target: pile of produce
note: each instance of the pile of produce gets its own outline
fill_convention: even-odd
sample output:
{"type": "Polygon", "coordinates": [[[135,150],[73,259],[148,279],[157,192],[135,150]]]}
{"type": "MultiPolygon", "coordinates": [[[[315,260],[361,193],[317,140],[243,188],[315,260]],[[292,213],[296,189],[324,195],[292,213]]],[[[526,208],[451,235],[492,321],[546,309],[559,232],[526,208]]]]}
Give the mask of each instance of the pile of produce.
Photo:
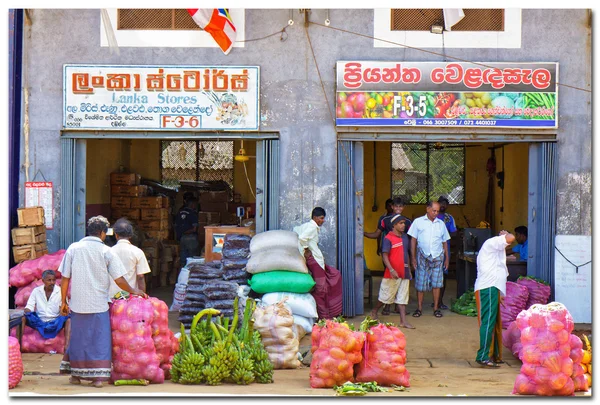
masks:
{"type": "Polygon", "coordinates": [[[15,287],[21,288],[26,286],[37,280],[41,280],[43,271],[48,270],[53,270],[57,273],[56,275],[57,279],[60,278],[60,274],[58,270],[66,250],[60,250],[52,254],[47,254],[38,258],[24,261],[11,268],[9,271],[9,285],[15,287]]]}
{"type": "Polygon", "coordinates": [[[22,378],[23,374],[23,366],[21,354],[18,339],[9,336],[8,341],[9,345],[8,362],[8,379],[9,389],[15,388],[22,378]]]}
{"type": "Polygon", "coordinates": [[[362,352],[365,339],[365,333],[356,331],[341,318],[337,318],[333,320],[323,320],[314,325],[312,333],[312,345],[311,350],[313,356],[310,368],[310,387],[315,388],[331,388],[349,382],[354,382],[354,366],[363,360],[362,352]]]}
{"type": "Polygon", "coordinates": [[[215,308],[221,310],[222,315],[231,319],[233,315],[232,302],[236,298],[239,285],[232,281],[223,281],[224,270],[220,262],[210,262],[210,263],[191,266],[185,300],[179,312],[179,321],[188,329],[192,322],[194,316],[203,309],[208,308],[215,308]]]}
{"type": "Polygon", "coordinates": [[[576,391],[588,391],[591,386],[591,365],[592,367],[591,361],[592,357],[591,350],[591,345],[586,335],[583,335],[585,343],[585,349],[583,348],[584,344],[579,337],[575,335],[571,335],[571,352],[570,356],[573,361],[573,372],[572,377],[576,391]]]}
{"type": "Polygon", "coordinates": [[[111,381],[121,380],[144,379],[152,383],[163,383],[165,379],[169,377],[170,364],[178,348],[178,342],[168,327],[168,308],[165,303],[155,298],[146,299],[136,296],[131,296],[126,299],[119,299],[110,304],[110,316],[112,336],[112,346],[113,366],[111,376],[111,381]]]}
{"type": "Polygon", "coordinates": [[[502,323],[502,327],[505,329],[513,322],[521,311],[527,308],[527,303],[529,295],[529,291],[526,286],[513,282],[506,282],[506,294],[503,305],[500,305],[500,312],[502,323]]]}
{"type": "MultiPolygon", "coordinates": [[[[60,330],[56,337],[48,339],[43,338],[37,329],[26,326],[23,331],[21,342],[21,349],[22,353],[57,353],[64,354],[65,336],[64,328],[60,330]]],[[[16,337],[16,328],[12,328],[9,336],[16,337]]]]}
{"type": "Polygon", "coordinates": [[[202,310],[193,318],[189,336],[181,325],[180,349],[173,359],[171,373],[172,381],[181,384],[202,384],[217,385],[228,382],[244,385],[254,382],[263,383],[273,383],[273,367],[263,346],[259,332],[253,330],[252,313],[254,308],[253,301],[249,300],[246,304],[242,320],[239,325],[238,299],[236,298],[233,305],[233,318],[231,323],[227,317],[219,316],[221,311],[211,308],[202,310]]]}
{"type": "Polygon", "coordinates": [[[523,364],[514,384],[513,394],[548,396],[570,396],[574,394],[574,383],[571,377],[573,373],[573,361],[570,356],[572,348],[570,338],[574,325],[572,317],[564,305],[554,302],[547,305],[536,304],[527,310],[521,312],[516,319],[516,323],[521,333],[520,339],[523,346],[521,357],[523,364]]]}
{"type": "Polygon", "coordinates": [[[267,305],[269,305],[286,297],[282,295],[268,295],[272,294],[295,293],[294,298],[289,300],[293,314],[296,319],[295,323],[307,333],[311,333],[315,321],[317,317],[315,300],[309,294],[316,284],[313,277],[309,274],[305,259],[299,249],[298,235],[293,231],[274,230],[257,234],[250,241],[250,257],[245,270],[253,276],[248,282],[254,292],[267,295],[267,305]],[[293,301],[301,300],[310,304],[310,313],[295,310],[299,306],[293,305],[293,301]],[[314,306],[315,311],[311,311],[314,306]]]}
{"type": "Polygon", "coordinates": [[[552,114],[544,116],[540,114],[534,118],[545,119],[550,119],[554,118],[555,113],[555,98],[554,94],[550,93],[546,94],[546,93],[539,92],[537,93],[523,93],[523,100],[524,108],[527,108],[531,110],[535,110],[539,108],[548,111],[552,110],[552,114]]]}
{"type": "Polygon", "coordinates": [[[529,294],[526,306],[526,308],[530,308],[533,304],[539,304],[546,305],[550,297],[551,291],[550,285],[544,281],[540,279],[530,276],[521,276],[517,281],[518,284],[527,287],[529,294]]]}
{"type": "Polygon", "coordinates": [[[291,311],[294,323],[302,328],[305,334],[311,334],[313,326],[318,317],[317,308],[315,300],[311,294],[302,294],[282,292],[264,294],[261,299],[262,306],[267,306],[275,304],[279,302],[285,302],[291,311]]]}
{"type": "Polygon", "coordinates": [[[282,301],[264,307],[259,305],[254,312],[254,326],[261,336],[264,347],[268,354],[268,358],[273,365],[275,369],[296,368],[301,366],[298,356],[299,348],[299,339],[294,330],[294,318],[291,311],[284,301],[282,301]]]}
{"type": "Polygon", "coordinates": [[[466,292],[451,305],[451,311],[464,315],[469,316],[477,316],[477,309],[475,295],[472,290],[469,290],[466,292]]]}
{"type": "Polygon", "coordinates": [[[404,334],[396,327],[390,323],[380,323],[367,317],[361,324],[361,331],[366,332],[366,338],[362,353],[363,358],[358,367],[356,378],[356,382],[375,382],[381,385],[386,386],[398,385],[406,387],[410,386],[410,374],[405,366],[406,360],[406,340],[404,334]]]}
{"type": "Polygon", "coordinates": [[[380,386],[375,382],[357,383],[347,382],[339,386],[334,386],[333,388],[336,392],[336,396],[363,396],[370,392],[387,392],[388,389],[380,386]]]}

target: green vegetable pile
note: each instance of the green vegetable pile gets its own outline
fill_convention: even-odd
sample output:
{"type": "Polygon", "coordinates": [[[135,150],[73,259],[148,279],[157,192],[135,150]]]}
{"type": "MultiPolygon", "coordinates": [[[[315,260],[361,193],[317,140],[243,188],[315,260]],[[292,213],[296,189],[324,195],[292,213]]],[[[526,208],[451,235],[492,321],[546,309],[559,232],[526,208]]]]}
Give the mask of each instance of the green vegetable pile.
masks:
{"type": "MultiPolygon", "coordinates": [[[[535,109],[538,108],[544,108],[551,109],[555,112],[555,98],[554,94],[538,93],[524,93],[523,95],[525,108],[535,109]]],[[[553,119],[555,116],[540,116],[534,118],[543,119],[553,119]]]]}
{"type": "Polygon", "coordinates": [[[210,385],[218,385],[224,382],[246,385],[254,382],[263,383],[273,383],[273,366],[263,345],[261,337],[258,331],[254,331],[252,316],[255,307],[255,303],[252,299],[248,299],[241,323],[238,329],[238,297],[233,302],[234,314],[233,319],[230,326],[228,318],[222,318],[218,309],[208,308],[201,311],[193,318],[190,330],[190,335],[186,335],[183,324],[181,326],[180,349],[172,360],[171,378],[173,382],[184,384],[197,384],[206,383],[210,385]]]}
{"type": "Polygon", "coordinates": [[[363,396],[370,392],[388,392],[388,389],[380,386],[375,382],[357,383],[353,383],[349,381],[340,386],[334,386],[333,388],[336,392],[336,396],[363,396]]]}
{"type": "Polygon", "coordinates": [[[477,310],[475,296],[474,292],[471,290],[469,290],[453,303],[451,307],[451,311],[460,314],[473,317],[477,316],[477,310]]]}

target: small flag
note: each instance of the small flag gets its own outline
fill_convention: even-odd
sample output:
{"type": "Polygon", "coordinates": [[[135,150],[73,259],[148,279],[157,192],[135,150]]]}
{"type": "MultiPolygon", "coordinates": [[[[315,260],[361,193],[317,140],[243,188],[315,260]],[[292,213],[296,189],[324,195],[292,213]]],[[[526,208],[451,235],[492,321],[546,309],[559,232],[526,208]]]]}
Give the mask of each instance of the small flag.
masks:
{"type": "Polygon", "coordinates": [[[443,9],[444,22],[446,31],[451,31],[451,27],[455,25],[462,20],[465,16],[463,9],[443,9]]]}
{"type": "Polygon", "coordinates": [[[225,54],[229,53],[236,39],[236,29],[229,14],[228,9],[186,9],[196,23],[202,29],[210,34],[225,54]]]}

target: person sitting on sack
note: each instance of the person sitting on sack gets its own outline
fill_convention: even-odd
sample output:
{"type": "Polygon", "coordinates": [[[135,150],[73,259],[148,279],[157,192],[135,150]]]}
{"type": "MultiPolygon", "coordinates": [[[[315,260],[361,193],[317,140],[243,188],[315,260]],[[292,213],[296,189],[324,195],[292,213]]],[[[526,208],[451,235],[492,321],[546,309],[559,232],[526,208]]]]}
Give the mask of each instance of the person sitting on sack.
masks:
{"type": "Polygon", "coordinates": [[[308,222],[299,226],[294,227],[293,231],[298,234],[300,252],[305,258],[308,269],[312,276],[315,282],[315,286],[311,294],[315,300],[319,319],[331,319],[342,314],[342,310],[343,288],[341,275],[340,271],[331,266],[325,264],[324,257],[318,245],[320,228],[325,221],[326,214],[324,209],[320,207],[315,207],[311,214],[312,219],[308,222]]]}
{"type": "Polygon", "coordinates": [[[56,273],[52,270],[45,270],[42,274],[42,280],[44,284],[33,289],[24,310],[24,323],[28,326],[37,330],[44,339],[48,339],[55,338],[60,331],[64,326],[65,338],[65,351],[68,346],[70,337],[70,315],[64,316],[60,315],[61,299],[61,288],[55,284],[56,280],[56,273]]]}
{"type": "Polygon", "coordinates": [[[382,253],[385,266],[385,270],[378,297],[378,303],[371,313],[372,318],[377,320],[377,313],[381,306],[394,303],[399,306],[400,318],[400,326],[409,329],[414,329],[414,327],[406,321],[406,306],[409,300],[409,287],[412,276],[409,265],[408,243],[408,237],[404,232],[406,225],[406,219],[401,215],[395,215],[391,220],[392,227],[392,232],[388,233],[384,239],[382,247],[382,253]]]}
{"type": "Polygon", "coordinates": [[[482,366],[497,369],[502,362],[502,322],[500,312],[500,307],[503,303],[506,292],[507,278],[509,274],[506,264],[506,249],[516,239],[513,235],[504,230],[495,237],[486,240],[479,251],[477,258],[477,276],[474,287],[478,315],[480,342],[480,347],[476,356],[476,362],[482,366]]]}

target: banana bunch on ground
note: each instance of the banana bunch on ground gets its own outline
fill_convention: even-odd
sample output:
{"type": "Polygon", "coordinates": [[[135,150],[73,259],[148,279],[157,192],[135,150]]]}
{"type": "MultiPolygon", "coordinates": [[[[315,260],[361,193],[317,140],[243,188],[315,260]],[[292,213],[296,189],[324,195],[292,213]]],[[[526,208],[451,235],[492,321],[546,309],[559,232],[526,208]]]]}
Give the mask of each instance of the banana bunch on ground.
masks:
{"type": "Polygon", "coordinates": [[[587,336],[583,334],[584,348],[584,354],[583,358],[581,362],[582,365],[587,368],[587,372],[585,375],[588,381],[590,388],[592,384],[592,362],[591,364],[592,358],[592,347],[587,336]]]}
{"type": "Polygon", "coordinates": [[[201,311],[194,317],[188,336],[181,324],[180,351],[173,357],[171,374],[173,382],[184,384],[197,384],[206,383],[210,385],[218,385],[224,382],[246,385],[255,381],[261,383],[273,383],[273,367],[264,348],[260,334],[253,330],[253,322],[251,318],[256,304],[252,299],[248,299],[241,323],[238,326],[238,297],[233,302],[234,315],[230,325],[229,318],[220,317],[220,310],[209,308],[201,311]]]}

